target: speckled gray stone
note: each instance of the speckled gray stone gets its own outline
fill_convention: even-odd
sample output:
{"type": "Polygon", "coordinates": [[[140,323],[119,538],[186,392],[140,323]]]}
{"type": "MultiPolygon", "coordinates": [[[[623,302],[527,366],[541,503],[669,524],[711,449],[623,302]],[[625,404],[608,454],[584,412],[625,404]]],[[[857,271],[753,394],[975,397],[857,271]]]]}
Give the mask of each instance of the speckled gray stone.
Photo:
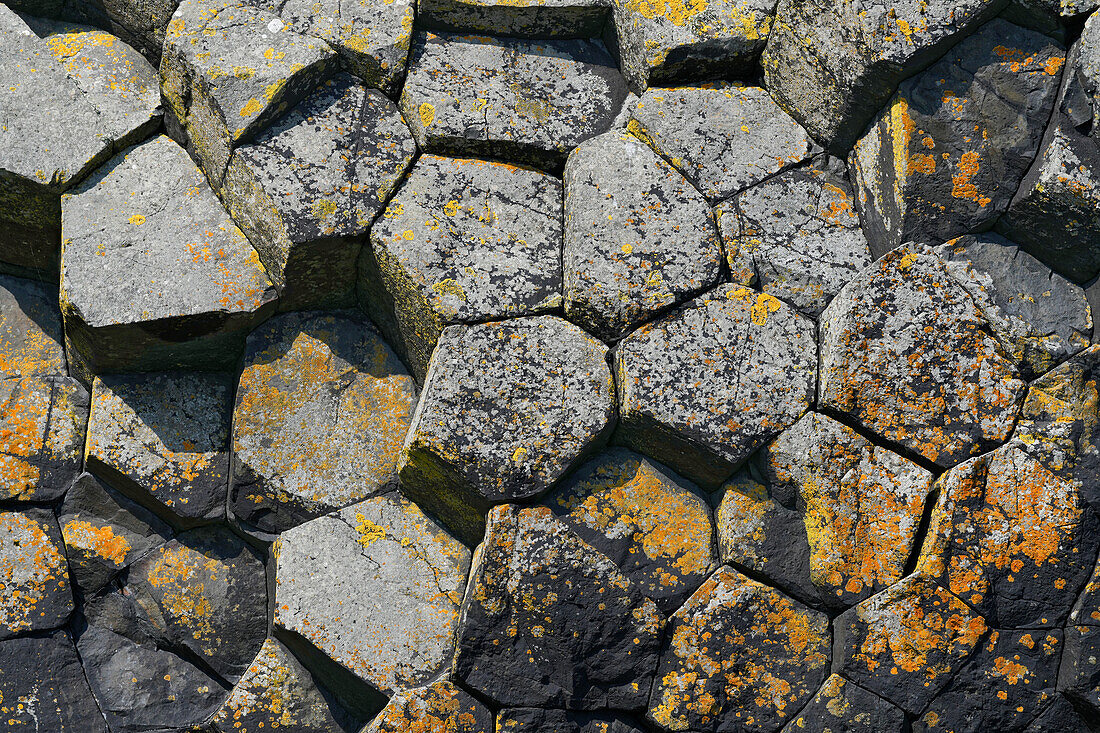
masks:
{"type": "Polygon", "coordinates": [[[797,420],[811,404],[816,379],[814,323],[771,296],[739,286],[724,285],[693,301],[678,312],[639,329],[617,345],[614,361],[620,410],[620,426],[615,439],[670,466],[707,488],[715,488],[759,446],[797,420]]]}
{"type": "Polygon", "coordinates": [[[0,378],[35,376],[67,375],[67,363],[64,351],[61,318],[55,292],[47,285],[31,280],[0,275],[0,378]]]}
{"type": "Polygon", "coordinates": [[[555,169],[560,167],[569,151],[585,140],[610,128],[628,92],[611,56],[600,42],[589,40],[531,41],[516,39],[425,33],[417,38],[411,54],[409,72],[399,105],[421,148],[428,152],[461,155],[483,155],[555,169]]]}
{"type": "Polygon", "coordinates": [[[491,503],[534,497],[550,488],[607,437],[614,413],[612,377],[606,361],[607,347],[577,327],[553,316],[538,316],[472,326],[453,326],[444,330],[430,364],[421,399],[400,458],[402,490],[449,525],[462,538],[474,544],[481,537],[484,513],[491,503]]]}
{"type": "Polygon", "coordinates": [[[395,104],[376,90],[365,89],[347,74],[330,79],[275,124],[257,136],[255,142],[238,148],[231,158],[221,193],[229,211],[253,244],[280,294],[280,309],[336,308],[354,305],[355,265],[366,230],[391,194],[416,153],[416,145],[395,104]]]}
{"type": "Polygon", "coordinates": [[[428,29],[439,31],[463,31],[502,35],[513,37],[550,38],[591,38],[601,36],[612,5],[612,0],[421,0],[417,4],[418,22],[428,29]]]}
{"type": "Polygon", "coordinates": [[[163,135],[117,156],[63,200],[64,259],[60,295],[72,367],[85,377],[91,372],[231,367],[235,363],[246,333],[269,313],[276,294],[253,248],[231,219],[185,151],[163,135]]]}
{"type": "Polygon", "coordinates": [[[47,635],[22,637],[0,642],[0,713],[11,730],[35,730],[59,733],[107,733],[106,724],[93,696],[72,641],[66,631],[60,630],[47,635]]]}
{"type": "Polygon", "coordinates": [[[605,340],[616,340],[656,314],[717,283],[722,257],[715,221],[705,199],[684,177],[634,136],[622,131],[611,131],[583,143],[570,154],[565,167],[565,231],[563,257],[565,312],[568,318],[605,340]]]}
{"type": "Polygon", "coordinates": [[[422,155],[383,215],[371,229],[371,249],[364,248],[360,268],[360,296],[362,304],[422,380],[441,330],[449,325],[485,321],[541,313],[561,306],[562,186],[559,180],[543,173],[498,162],[422,155]]]}
{"type": "Polygon", "coordinates": [[[55,517],[49,509],[34,507],[17,512],[9,511],[0,512],[0,640],[20,634],[60,627],[67,621],[74,608],[62,538],[55,517]]]}
{"type": "Polygon", "coordinates": [[[489,709],[466,691],[446,679],[433,684],[401,691],[393,696],[379,715],[359,733],[405,733],[409,731],[441,731],[445,733],[490,733],[493,729],[493,715],[489,709]]]}
{"type": "Polygon", "coordinates": [[[496,719],[496,733],[538,733],[551,730],[557,733],[643,733],[643,729],[629,716],[605,712],[590,713],[550,708],[505,708],[498,713],[496,719]]]}

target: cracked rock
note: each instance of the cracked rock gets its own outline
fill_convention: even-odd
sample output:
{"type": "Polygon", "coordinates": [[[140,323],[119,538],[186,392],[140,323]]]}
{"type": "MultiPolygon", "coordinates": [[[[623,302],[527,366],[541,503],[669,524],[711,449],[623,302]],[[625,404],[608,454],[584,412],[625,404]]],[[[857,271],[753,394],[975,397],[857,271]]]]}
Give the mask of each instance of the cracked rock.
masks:
{"type": "Polygon", "coordinates": [[[66,622],[74,607],[62,539],[54,515],[47,509],[29,508],[19,512],[11,511],[0,512],[0,640],[17,634],[55,628],[66,622]]]}
{"type": "Polygon", "coordinates": [[[555,709],[533,708],[512,708],[501,710],[496,719],[496,733],[541,733],[545,731],[555,731],[555,733],[643,733],[642,729],[634,724],[630,719],[603,713],[584,713],[555,709]]]}
{"type": "Polygon", "coordinates": [[[1089,625],[1067,626],[1065,633],[1065,649],[1063,653],[1063,662],[1060,668],[1058,678],[1058,688],[1080,705],[1094,714],[1100,707],[1100,666],[1095,662],[1100,654],[1100,627],[1089,625]]]}
{"type": "Polygon", "coordinates": [[[885,700],[834,673],[828,678],[808,705],[783,728],[783,733],[904,733],[907,729],[904,711],[885,700]]]}
{"type": "Polygon", "coordinates": [[[64,351],[61,318],[55,294],[45,285],[31,280],[0,275],[0,377],[7,379],[17,377],[63,376],[67,374],[67,363],[64,351]]]}
{"type": "Polygon", "coordinates": [[[527,38],[592,38],[601,36],[612,4],[611,0],[530,0],[520,3],[497,0],[421,0],[417,5],[418,21],[431,30],[464,31],[527,38]]]}
{"type": "Polygon", "coordinates": [[[0,642],[0,715],[10,730],[36,730],[60,733],[108,733],[103,718],[90,689],[73,643],[65,631],[60,630],[48,635],[20,637],[0,642]]]}
{"type": "Polygon", "coordinates": [[[441,681],[430,685],[401,691],[394,695],[380,714],[360,733],[405,733],[411,731],[418,731],[446,733],[490,733],[493,729],[493,716],[491,711],[475,698],[449,681],[441,681]]]}

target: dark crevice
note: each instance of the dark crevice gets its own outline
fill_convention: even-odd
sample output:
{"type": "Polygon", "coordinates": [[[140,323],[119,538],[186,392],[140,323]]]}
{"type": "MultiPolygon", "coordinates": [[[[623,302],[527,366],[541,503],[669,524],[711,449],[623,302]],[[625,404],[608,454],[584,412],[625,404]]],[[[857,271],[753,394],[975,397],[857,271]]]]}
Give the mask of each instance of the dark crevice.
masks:
{"type": "Polygon", "coordinates": [[[847,414],[827,406],[819,405],[817,412],[833,419],[851,429],[870,443],[877,447],[892,451],[932,473],[934,478],[938,478],[946,469],[934,463],[915,451],[902,445],[889,440],[871,431],[847,414]]]}

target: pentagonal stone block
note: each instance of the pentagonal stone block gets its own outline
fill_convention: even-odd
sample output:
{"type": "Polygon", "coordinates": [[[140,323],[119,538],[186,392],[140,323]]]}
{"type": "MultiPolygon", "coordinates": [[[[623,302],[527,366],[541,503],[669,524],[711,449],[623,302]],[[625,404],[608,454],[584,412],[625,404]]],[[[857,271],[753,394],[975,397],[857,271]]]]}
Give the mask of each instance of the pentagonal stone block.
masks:
{"type": "Polygon", "coordinates": [[[601,36],[612,3],[608,0],[525,0],[518,2],[507,0],[422,0],[417,3],[418,21],[430,30],[455,31],[468,31],[518,37],[545,38],[592,38],[601,36]]]}
{"type": "MultiPolygon", "coordinates": [[[[451,662],[461,600],[470,563],[470,551],[425,515],[415,505],[397,495],[377,496],[284,532],[276,543],[275,626],[300,636],[375,691],[391,695],[403,689],[425,684],[443,672],[451,662]]],[[[358,695],[361,699],[364,693],[351,687],[332,690],[339,695],[358,695]]]]}
{"type": "Polygon", "coordinates": [[[160,71],[163,92],[171,119],[169,129],[193,151],[214,187],[220,188],[232,149],[272,122],[313,90],[336,66],[336,54],[325,41],[300,34],[279,17],[244,0],[182,0],[167,28],[160,71]]]}
{"type": "Polygon", "coordinates": [[[454,672],[466,685],[504,706],[562,707],[572,709],[636,709],[644,704],[656,665],[665,618],[654,603],[605,556],[578,537],[546,507],[526,508],[509,505],[494,508],[489,514],[485,540],[478,550],[470,587],[463,608],[454,672]]]}
{"type": "Polygon", "coordinates": [[[910,576],[843,613],[834,621],[834,670],[914,715],[919,714],[951,678],[976,647],[988,628],[984,620],[958,598],[932,580],[918,576],[910,576]]]}
{"type": "Polygon", "coordinates": [[[68,376],[14,378],[0,380],[0,498],[21,501],[53,501],[60,497],[79,472],[89,409],[89,395],[80,383],[68,376]]]}
{"type": "Polygon", "coordinates": [[[534,708],[509,708],[500,711],[496,718],[496,733],[538,733],[542,731],[554,731],[558,733],[642,733],[642,729],[635,724],[629,717],[605,713],[588,713],[556,709],[534,708]]]}
{"type": "Polygon", "coordinates": [[[987,451],[1008,438],[1025,389],[1017,371],[989,330],[988,323],[965,288],[951,277],[944,262],[927,249],[913,245],[894,250],[862,272],[844,288],[821,315],[821,353],[819,405],[846,414],[881,437],[894,442],[945,468],[972,456],[987,451]]]}
{"type": "Polygon", "coordinates": [[[363,306],[383,328],[421,380],[439,336],[445,326],[536,314],[561,306],[562,186],[557,178],[529,169],[486,160],[445,158],[427,155],[421,157],[371,232],[371,251],[364,251],[360,266],[360,298],[363,306]]]}
{"type": "Polygon", "coordinates": [[[790,304],[806,315],[816,318],[843,286],[871,262],[870,251],[860,225],[851,188],[845,177],[823,166],[815,165],[781,173],[748,189],[721,204],[716,213],[726,250],[727,262],[734,281],[749,284],[755,281],[762,290],[790,304]]]}
{"type": "Polygon", "coordinates": [[[701,81],[716,77],[739,78],[753,69],[771,30],[775,3],[770,0],[722,0],[694,3],[650,2],[643,0],[614,0],[613,19],[624,76],[639,90],[673,81],[701,81]]]}
{"type": "Polygon", "coordinates": [[[48,509],[29,508],[20,512],[8,511],[0,513],[0,640],[22,633],[59,627],[66,622],[73,609],[73,604],[62,540],[55,517],[48,509]]]}
{"type": "Polygon", "coordinates": [[[474,697],[449,681],[441,681],[430,685],[401,691],[394,695],[382,711],[361,733],[404,733],[408,731],[440,731],[444,733],[488,733],[493,730],[493,716],[491,711],[474,697]]]}
{"type": "Polygon", "coordinates": [[[648,719],[665,731],[693,730],[709,732],[736,730],[757,731],[774,730],[810,700],[826,677],[830,654],[829,621],[825,614],[806,607],[774,589],[750,579],[729,568],[720,568],[671,619],[670,642],[663,654],[649,703],[648,719]]]}
{"type": "Polygon", "coordinates": [[[568,157],[564,171],[565,217],[563,264],[565,311],[569,318],[604,339],[615,340],[658,313],[713,285],[720,275],[721,254],[717,230],[707,202],[683,176],[631,134],[615,130],[582,143],[568,157]]]}
{"type": "Polygon", "coordinates": [[[31,280],[0,275],[0,378],[67,375],[67,364],[63,346],[62,325],[55,292],[47,286],[31,280]]]}
{"type": "Polygon", "coordinates": [[[762,87],[719,86],[653,89],[642,95],[630,117],[628,129],[653,147],[655,151],[675,166],[713,203],[761,181],[787,167],[805,160],[814,146],[808,134],[778,106],[762,87]]]}
{"type": "Polygon", "coordinates": [[[176,526],[188,526],[223,517],[228,483],[231,385],[229,375],[198,372],[164,372],[152,374],[116,374],[97,377],[93,383],[86,455],[88,469],[119,490],[153,509],[176,526]]]}
{"type": "Polygon", "coordinates": [[[353,503],[391,487],[396,482],[398,457],[417,402],[416,384],[371,325],[355,315],[309,312],[280,315],[250,335],[237,395],[233,423],[233,473],[228,505],[236,518],[262,534],[273,535],[318,516],[353,503]]]}
{"type": "Polygon", "coordinates": [[[60,295],[67,336],[71,343],[70,358],[79,358],[83,375],[112,371],[230,367],[235,364],[245,333],[268,314],[274,297],[273,287],[252,246],[233,222],[185,151],[163,135],[116,157],[63,201],[65,243],[60,295]]]}
{"type": "Polygon", "coordinates": [[[959,2],[904,0],[885,4],[863,0],[839,4],[830,0],[780,0],[776,9],[775,20],[762,61],[766,85],[778,102],[820,142],[842,155],[865,129],[867,122],[882,108],[902,80],[923,69],[1006,4],[1000,0],[963,0],[959,2]]]}
{"type": "Polygon", "coordinates": [[[46,730],[58,733],[107,733],[106,725],[90,689],[73,643],[65,631],[60,630],[46,636],[29,636],[0,641],[0,714],[10,730],[46,730]]]}
{"type": "Polygon", "coordinates": [[[626,85],[602,43],[590,40],[533,41],[426,33],[418,38],[411,53],[409,73],[399,105],[421,148],[428,152],[461,155],[481,155],[534,164],[548,169],[559,168],[570,150],[583,141],[610,128],[626,96],[626,85]]]}
{"type": "Polygon", "coordinates": [[[783,733],[832,733],[842,731],[846,733],[903,733],[906,729],[906,719],[904,711],[882,698],[834,673],[825,682],[808,705],[783,728],[783,733]]]}
{"type": "Polygon", "coordinates": [[[481,538],[484,513],[492,503],[538,496],[556,483],[606,438],[614,414],[612,378],[606,362],[607,347],[575,326],[549,315],[471,326],[452,326],[444,331],[432,359],[422,395],[400,459],[400,475],[403,491],[434,513],[471,544],[481,538]]]}
{"type": "Polygon", "coordinates": [[[344,73],[328,81],[267,130],[232,154],[221,193],[228,209],[255,247],[273,281],[281,291],[279,305],[283,309],[346,307],[354,303],[355,264],[361,245],[361,239],[416,153],[415,143],[394,103],[376,90],[366,89],[344,73]]]}
{"type": "Polygon", "coordinates": [[[630,447],[663,462],[707,488],[716,487],[759,446],[799,418],[811,404],[816,376],[816,347],[813,323],[770,295],[727,284],[695,300],[679,312],[637,330],[618,345],[614,357],[620,405],[620,427],[616,438],[630,447]]]}
{"type": "Polygon", "coordinates": [[[709,504],[700,489],[659,464],[625,449],[612,449],[583,465],[562,486],[547,497],[546,502],[559,518],[585,541],[609,557],[643,594],[652,599],[666,612],[672,612],[700,585],[715,566],[714,531],[709,504]]]}
{"type": "Polygon", "coordinates": [[[58,512],[58,519],[73,580],[85,596],[91,596],[100,590],[121,571],[151,550],[167,541],[171,534],[170,528],[149,511],[103,484],[90,474],[84,473],[68,489],[58,512]]]}

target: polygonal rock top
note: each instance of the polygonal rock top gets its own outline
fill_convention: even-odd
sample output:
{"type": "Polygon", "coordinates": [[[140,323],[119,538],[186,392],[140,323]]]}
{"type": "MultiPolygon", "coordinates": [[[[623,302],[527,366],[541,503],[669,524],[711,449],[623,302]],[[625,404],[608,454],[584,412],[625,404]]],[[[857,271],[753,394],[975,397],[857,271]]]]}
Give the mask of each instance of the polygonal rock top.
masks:
{"type": "Polygon", "coordinates": [[[449,681],[444,680],[433,684],[401,691],[394,695],[382,711],[361,733],[405,733],[409,731],[443,731],[447,733],[486,733],[493,730],[493,716],[489,709],[466,691],[449,681]]]}
{"type": "Polygon", "coordinates": [[[65,623],[73,609],[73,600],[61,536],[55,518],[48,509],[28,508],[20,512],[10,511],[0,512],[0,640],[22,633],[59,627],[65,623]]]}

